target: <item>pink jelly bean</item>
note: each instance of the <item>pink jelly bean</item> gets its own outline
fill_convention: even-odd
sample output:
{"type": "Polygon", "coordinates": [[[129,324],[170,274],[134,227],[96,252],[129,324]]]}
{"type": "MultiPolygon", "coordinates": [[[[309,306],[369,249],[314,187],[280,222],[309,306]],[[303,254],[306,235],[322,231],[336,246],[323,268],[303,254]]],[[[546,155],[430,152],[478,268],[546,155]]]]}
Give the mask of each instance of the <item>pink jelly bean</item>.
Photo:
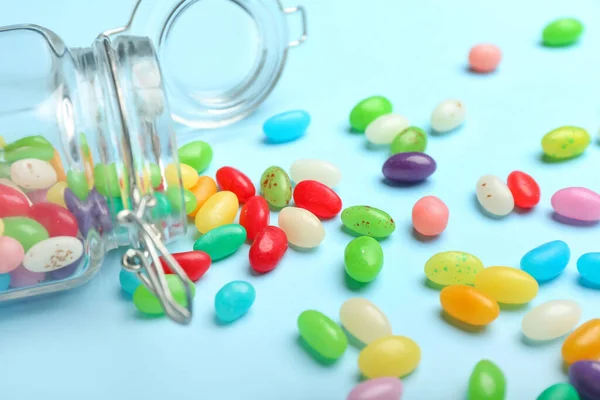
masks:
{"type": "Polygon", "coordinates": [[[472,47],[469,56],[469,62],[471,70],[481,73],[486,73],[493,72],[497,68],[502,56],[501,50],[496,46],[492,44],[479,44],[472,47]]]}
{"type": "Polygon", "coordinates": [[[558,191],[552,196],[551,201],[552,206],[555,212],[561,216],[580,221],[596,221],[600,220],[600,194],[583,187],[569,187],[558,191]]]}
{"type": "Polygon", "coordinates": [[[47,201],[47,189],[38,189],[27,193],[27,195],[31,202],[34,204],[42,203],[47,201]]]}
{"type": "Polygon", "coordinates": [[[11,237],[5,236],[0,236],[0,273],[7,273],[16,269],[20,265],[24,258],[24,249],[20,242],[15,239],[11,237]]]}
{"type": "Polygon", "coordinates": [[[412,210],[412,219],[413,225],[416,231],[425,236],[435,236],[440,234],[446,229],[449,218],[449,212],[448,208],[442,200],[434,196],[426,196],[416,202],[412,210]]]}
{"type": "Polygon", "coordinates": [[[45,273],[41,272],[32,272],[26,269],[21,265],[17,269],[13,270],[10,274],[10,286],[13,288],[27,287],[31,286],[35,286],[44,281],[45,277],[45,273]]]}
{"type": "Polygon", "coordinates": [[[365,381],[355,386],[348,396],[346,400],[400,400],[402,395],[403,389],[402,383],[399,379],[391,377],[382,377],[365,381]]]}

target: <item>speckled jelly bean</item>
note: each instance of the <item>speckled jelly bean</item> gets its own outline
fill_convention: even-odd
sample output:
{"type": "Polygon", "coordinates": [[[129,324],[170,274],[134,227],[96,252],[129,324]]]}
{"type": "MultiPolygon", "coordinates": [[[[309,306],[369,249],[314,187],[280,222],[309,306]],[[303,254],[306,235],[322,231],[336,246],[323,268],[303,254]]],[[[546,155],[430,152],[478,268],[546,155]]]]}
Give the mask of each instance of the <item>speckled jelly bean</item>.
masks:
{"type": "Polygon", "coordinates": [[[515,205],[518,207],[525,209],[531,209],[539,203],[541,196],[541,191],[537,182],[529,175],[520,171],[512,171],[507,178],[507,185],[513,196],[515,205]]]}
{"type": "Polygon", "coordinates": [[[119,197],[121,194],[121,188],[119,182],[119,178],[115,162],[107,165],[101,164],[97,164],[94,168],[94,181],[96,190],[102,195],[108,197],[119,197]]]}
{"type": "Polygon", "coordinates": [[[256,194],[256,189],[250,178],[240,171],[234,168],[225,166],[217,170],[216,177],[217,182],[221,190],[232,191],[238,198],[239,203],[245,203],[248,199],[256,194]]]}
{"type": "Polygon", "coordinates": [[[470,286],[462,285],[451,285],[442,289],[440,293],[440,302],[443,309],[447,314],[460,321],[473,326],[484,326],[491,323],[499,316],[500,310],[498,303],[488,295],[470,286]]]}
{"type": "Polygon", "coordinates": [[[524,336],[532,340],[539,341],[553,340],[565,335],[573,329],[574,329],[580,320],[582,311],[580,306],[574,300],[552,300],[541,304],[527,312],[523,318],[522,323],[522,332],[524,336]]]}
{"type": "Polygon", "coordinates": [[[433,130],[442,133],[452,131],[462,125],[466,117],[466,108],[463,102],[455,99],[451,99],[440,102],[433,111],[431,117],[431,126],[433,130]]]}
{"type": "Polygon", "coordinates": [[[239,222],[246,230],[248,240],[253,241],[261,231],[268,226],[270,219],[270,210],[267,201],[261,196],[253,196],[246,201],[240,212],[239,222]]]}
{"type": "Polygon", "coordinates": [[[591,138],[588,132],[582,128],[571,126],[565,126],[556,129],[548,133],[543,137],[541,142],[543,151],[548,157],[556,159],[568,159],[582,154],[591,142],[591,138]]]}
{"type": "Polygon", "coordinates": [[[5,227],[4,235],[16,239],[22,245],[25,252],[26,252],[35,244],[49,238],[48,233],[44,227],[33,219],[22,217],[9,217],[3,219],[5,227]]]}
{"type": "Polygon", "coordinates": [[[298,318],[297,323],[299,334],[307,345],[318,354],[326,359],[333,360],[339,359],[345,352],[348,346],[348,340],[341,327],[328,317],[320,312],[315,310],[308,310],[301,313],[298,318]]]}
{"type": "Polygon", "coordinates": [[[391,377],[382,377],[364,381],[355,386],[349,394],[346,400],[400,400],[403,392],[403,387],[402,383],[399,379],[391,377]]]}
{"type": "Polygon", "coordinates": [[[198,174],[194,168],[186,164],[182,163],[178,165],[172,163],[167,165],[164,171],[165,179],[168,186],[179,186],[179,180],[181,176],[181,184],[184,189],[189,189],[196,185],[198,178],[198,174]]]}
{"type": "Polygon", "coordinates": [[[600,360],[600,319],[592,319],[581,325],[568,336],[563,343],[562,350],[562,355],[563,359],[568,365],[578,361],[587,360],[600,360]]]}
{"type": "Polygon", "coordinates": [[[285,207],[290,201],[292,197],[292,187],[290,179],[286,172],[279,167],[273,166],[266,169],[261,176],[261,189],[263,196],[272,207],[279,208],[285,207]]]}
{"type": "Polygon", "coordinates": [[[483,269],[475,277],[475,287],[493,298],[500,303],[507,304],[524,304],[529,302],[534,299],[537,295],[539,288],[538,282],[530,275],[524,271],[514,268],[502,266],[494,266],[483,269]]]}
{"type": "Polygon", "coordinates": [[[281,228],[274,226],[267,226],[256,235],[255,239],[250,248],[249,253],[249,262],[252,269],[259,273],[265,273],[274,269],[279,263],[288,249],[288,241],[287,236],[281,228]]]}
{"type": "Polygon", "coordinates": [[[194,168],[199,173],[200,173],[207,169],[213,157],[213,151],[210,145],[203,141],[198,140],[188,143],[180,148],[179,147],[178,153],[179,161],[194,168]]]}
{"type": "Polygon", "coordinates": [[[408,375],[416,369],[421,360],[421,349],[412,339],[402,336],[388,336],[369,343],[359,354],[358,361],[359,368],[363,375],[368,378],[391,377],[402,377],[408,375]]]}
{"type": "Polygon", "coordinates": [[[395,114],[387,114],[379,117],[372,122],[366,127],[365,134],[366,139],[370,142],[377,145],[384,144],[391,144],[393,138],[409,126],[409,122],[407,118],[401,115],[395,114]]]}
{"type": "Polygon", "coordinates": [[[1,218],[17,216],[25,216],[29,213],[30,203],[26,195],[14,188],[0,183],[0,216],[1,218]]]}
{"type": "Polygon", "coordinates": [[[340,321],[343,327],[355,338],[364,344],[368,344],[378,339],[392,335],[392,327],[387,317],[375,304],[364,298],[351,298],[343,303],[340,309],[340,321]]]}
{"type": "Polygon", "coordinates": [[[467,400],[505,400],[506,392],[506,379],[501,369],[490,360],[480,360],[475,366],[469,379],[467,396],[467,400]]]}
{"type": "Polygon", "coordinates": [[[472,71],[480,73],[489,73],[494,71],[499,64],[502,57],[502,52],[496,45],[484,43],[485,44],[479,44],[472,47],[469,54],[469,66],[472,71]]]}
{"type": "MultiPolygon", "coordinates": [[[[195,282],[201,278],[207,271],[211,265],[211,259],[209,255],[202,251],[188,251],[186,252],[182,252],[170,254],[185,272],[189,279],[195,282]]],[[[163,255],[160,259],[163,269],[166,274],[175,274],[168,265],[163,255]]]]}
{"type": "Polygon", "coordinates": [[[545,27],[542,33],[542,40],[544,45],[552,47],[568,46],[574,44],[579,38],[583,32],[584,28],[583,24],[578,20],[574,18],[562,18],[551,22],[545,27]]]}
{"type": "Polygon", "coordinates": [[[204,234],[217,227],[224,225],[231,224],[234,220],[237,214],[239,203],[237,197],[233,192],[226,191],[216,193],[207,200],[197,213],[195,219],[195,225],[199,232],[204,234]]]}
{"type": "Polygon", "coordinates": [[[342,211],[341,218],[343,225],[349,230],[357,234],[369,236],[377,238],[383,238],[387,237],[393,233],[396,227],[394,220],[389,214],[384,211],[374,207],[368,206],[353,206],[347,208],[342,211]]]}
{"type": "Polygon", "coordinates": [[[413,152],[406,152],[392,155],[387,159],[382,168],[382,172],[385,178],[393,182],[402,183],[411,183],[423,181],[432,175],[437,170],[437,165],[434,159],[425,153],[413,152]]]}
{"type": "Polygon", "coordinates": [[[4,149],[4,159],[10,163],[25,159],[37,159],[45,161],[50,161],[54,155],[54,148],[50,142],[45,137],[40,135],[30,136],[22,138],[5,146],[4,149]]]}
{"type": "Polygon", "coordinates": [[[427,146],[427,133],[423,129],[414,126],[410,126],[399,133],[394,137],[391,143],[390,150],[392,154],[404,153],[407,152],[424,152],[427,146]]]}
{"type": "Polygon", "coordinates": [[[195,196],[196,200],[196,206],[194,210],[190,213],[187,215],[194,218],[200,209],[209,198],[217,192],[217,185],[214,179],[210,177],[206,176],[200,176],[197,181],[196,185],[195,185],[188,190],[195,196]]]}
{"type": "Polygon", "coordinates": [[[22,262],[25,255],[23,247],[20,242],[15,239],[11,237],[5,236],[0,236],[0,274],[4,274],[12,271],[18,267],[22,262]]]}
{"type": "Polygon", "coordinates": [[[485,175],[478,179],[476,186],[476,195],[479,203],[485,211],[495,216],[502,217],[508,215],[514,208],[514,199],[511,191],[498,177],[491,175],[485,175]]]}
{"type": "Polygon", "coordinates": [[[434,196],[425,196],[417,201],[413,207],[412,212],[412,221],[414,229],[421,234],[425,236],[435,236],[440,234],[446,229],[449,218],[449,212],[448,208],[442,200],[434,196]]]}
{"type": "Polygon", "coordinates": [[[600,285],[600,252],[594,252],[581,255],[577,262],[577,268],[579,273],[584,280],[594,285],[600,285]]]}
{"type": "MultiPolygon", "coordinates": [[[[158,298],[143,285],[139,285],[132,295],[134,306],[143,314],[158,316],[166,314],[158,298]]],[[[177,303],[185,307],[187,306],[187,299],[185,287],[177,275],[166,275],[167,284],[172,296],[177,303]]],[[[195,295],[195,285],[190,281],[189,283],[192,300],[195,295]]]]}
{"type": "Polygon", "coordinates": [[[11,275],[8,273],[3,273],[5,274],[0,274],[0,291],[5,291],[9,289],[10,285],[11,275]]]}
{"type": "Polygon", "coordinates": [[[578,361],[572,364],[569,369],[569,381],[583,399],[600,399],[600,362],[593,360],[581,360],[583,361],[578,361]]]}
{"type": "Polygon", "coordinates": [[[374,121],[374,120],[383,115],[390,114],[393,108],[391,102],[386,98],[382,96],[373,96],[362,100],[357,104],[354,107],[351,111],[349,118],[350,125],[352,129],[358,132],[364,132],[368,125],[374,121]]]}
{"type": "Polygon", "coordinates": [[[111,215],[105,198],[98,193],[95,189],[91,190],[86,200],[82,201],[76,196],[70,188],[67,188],[64,193],[64,199],[68,210],[75,216],[81,234],[86,237],[90,229],[94,229],[101,234],[111,232],[113,228],[111,215]]]}
{"type": "Polygon", "coordinates": [[[554,210],[557,214],[570,219],[582,221],[596,221],[600,220],[600,194],[583,187],[569,187],[558,191],[551,197],[551,203],[554,210]]]}
{"type": "Polygon", "coordinates": [[[325,230],[320,220],[313,214],[309,211],[301,208],[293,207],[286,207],[280,211],[278,218],[278,225],[285,233],[290,244],[302,248],[314,248],[321,244],[325,237],[325,230]]]}
{"type": "Polygon", "coordinates": [[[374,280],[380,272],[383,266],[384,256],[381,246],[378,241],[371,237],[367,236],[362,236],[352,240],[346,247],[344,254],[345,269],[347,274],[356,281],[364,283],[370,282],[374,280]]]}
{"type": "Polygon", "coordinates": [[[243,281],[234,281],[227,284],[220,289],[215,296],[214,302],[216,315],[219,320],[225,322],[232,322],[247,314],[254,302],[256,297],[256,293],[254,288],[250,283],[243,281]]]}
{"type": "Polygon", "coordinates": [[[484,267],[480,259],[471,254],[457,251],[448,251],[435,254],[425,263],[425,274],[429,280],[436,284],[445,286],[449,285],[460,284],[472,285],[475,281],[475,277],[484,267]]]}
{"type": "Polygon", "coordinates": [[[242,246],[246,239],[246,231],[244,227],[238,224],[227,224],[215,228],[205,233],[194,243],[193,248],[194,250],[203,251],[209,255],[213,262],[227,257],[233,254],[242,246]]]}
{"type": "Polygon", "coordinates": [[[523,270],[535,278],[539,282],[543,282],[551,280],[559,276],[568,265],[570,258],[570,250],[567,244],[560,240],[555,240],[536,247],[525,254],[521,259],[520,265],[523,270]]]}
{"type": "Polygon", "coordinates": [[[581,400],[577,392],[574,387],[569,384],[565,383],[559,383],[551,386],[547,388],[538,396],[536,400],[581,400]]]}
{"type": "Polygon", "coordinates": [[[314,180],[322,183],[332,188],[336,187],[341,180],[342,174],[339,168],[327,161],[315,159],[301,159],[295,161],[290,167],[290,175],[292,180],[297,183],[306,180],[314,180]]]}
{"type": "Polygon", "coordinates": [[[37,286],[45,280],[46,274],[42,272],[33,272],[26,269],[22,266],[20,266],[14,270],[10,272],[10,287],[15,288],[29,287],[33,286],[37,286]]]}
{"type": "Polygon", "coordinates": [[[23,262],[23,267],[32,272],[49,272],[70,266],[79,262],[83,254],[83,245],[81,240],[77,238],[66,236],[59,236],[40,241],[31,247],[26,253],[23,262]]]}
{"type": "Polygon", "coordinates": [[[63,236],[77,236],[78,229],[77,220],[71,212],[61,206],[51,203],[41,203],[35,204],[30,208],[28,215],[43,226],[47,231],[50,237],[63,236]]]}
{"type": "MultiPolygon", "coordinates": [[[[87,198],[89,191],[90,191],[87,179],[84,173],[80,171],[70,170],[67,174],[67,180],[68,188],[75,194],[79,200],[85,201],[87,198]]],[[[64,195],[64,189],[63,191],[63,197],[64,195]]]]}
{"type": "Polygon", "coordinates": [[[140,280],[135,272],[131,272],[121,268],[119,275],[119,281],[123,292],[131,296],[132,296],[136,289],[142,284],[140,280]]]}
{"type": "Polygon", "coordinates": [[[309,113],[303,110],[293,110],[274,115],[265,121],[263,125],[263,131],[269,143],[283,143],[292,141],[298,139],[304,135],[310,124],[311,120],[309,113]]]}
{"type": "Polygon", "coordinates": [[[294,189],[293,194],[294,202],[297,207],[303,208],[308,210],[318,217],[324,219],[332,218],[340,212],[342,208],[342,201],[338,195],[329,187],[319,182],[310,180],[305,180],[298,183],[294,189]]]}

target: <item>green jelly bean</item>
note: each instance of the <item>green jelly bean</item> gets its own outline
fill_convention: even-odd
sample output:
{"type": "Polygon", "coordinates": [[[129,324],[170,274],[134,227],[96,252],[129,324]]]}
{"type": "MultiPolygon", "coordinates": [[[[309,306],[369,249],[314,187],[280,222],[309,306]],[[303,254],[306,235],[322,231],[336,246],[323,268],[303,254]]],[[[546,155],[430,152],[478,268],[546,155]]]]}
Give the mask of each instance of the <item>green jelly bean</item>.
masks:
{"type": "Polygon", "coordinates": [[[50,142],[44,137],[40,135],[32,136],[25,137],[5,146],[4,150],[5,154],[4,156],[5,160],[11,163],[22,159],[31,158],[49,161],[54,157],[54,148],[50,142]]]}
{"type": "Polygon", "coordinates": [[[537,400],[579,400],[580,398],[577,392],[574,387],[569,384],[565,383],[559,383],[549,387],[542,392],[537,398],[537,400]]]}
{"type": "Polygon", "coordinates": [[[550,23],[543,29],[542,37],[544,45],[552,47],[558,47],[571,45],[577,41],[583,32],[584,28],[583,24],[579,20],[572,18],[561,18],[550,23]]]}
{"type": "Polygon", "coordinates": [[[366,283],[373,281],[380,272],[383,266],[384,256],[382,248],[378,241],[371,237],[367,236],[362,236],[352,240],[346,247],[344,257],[346,271],[349,276],[356,281],[366,283]]]}
{"type": "Polygon", "coordinates": [[[159,187],[162,182],[162,177],[160,168],[157,164],[151,163],[150,162],[149,167],[151,180],[151,184],[153,188],[155,188],[159,187]]]}
{"type": "Polygon", "coordinates": [[[424,152],[427,145],[427,133],[422,129],[414,126],[410,126],[395,136],[391,144],[391,153],[395,154],[407,152],[424,152]]]}
{"type": "Polygon", "coordinates": [[[115,162],[107,165],[101,164],[97,164],[94,168],[94,180],[97,191],[102,195],[108,197],[119,197],[121,194],[121,189],[119,183],[119,179],[115,162]]]}
{"type": "Polygon", "coordinates": [[[0,178],[9,178],[10,176],[10,168],[11,164],[10,163],[0,162],[0,178]]]}
{"type": "Polygon", "coordinates": [[[194,194],[190,191],[182,188],[178,186],[173,186],[168,188],[167,187],[166,196],[173,209],[178,213],[181,209],[181,191],[183,190],[185,209],[186,215],[194,211],[197,204],[197,200],[194,194]]]}
{"type": "Polygon", "coordinates": [[[33,246],[40,241],[48,239],[49,235],[46,229],[36,221],[32,219],[24,217],[8,217],[3,219],[4,225],[4,231],[3,235],[16,239],[23,246],[25,253],[33,246]]]}
{"type": "Polygon", "coordinates": [[[152,216],[156,219],[160,219],[170,215],[172,210],[171,205],[167,197],[163,193],[159,192],[154,192],[154,196],[156,199],[156,204],[152,211],[152,216]]]}
{"type": "Polygon", "coordinates": [[[582,154],[591,142],[591,138],[588,132],[582,128],[571,126],[564,126],[551,131],[542,137],[542,149],[547,156],[554,159],[568,159],[582,154]]]}
{"type": "Polygon", "coordinates": [[[86,176],[84,172],[80,171],[73,170],[69,170],[67,174],[67,184],[69,188],[80,200],[85,201],[87,198],[89,192],[89,188],[86,176]]]}
{"type": "MultiPolygon", "coordinates": [[[[157,297],[148,290],[145,285],[141,284],[134,292],[132,298],[134,304],[139,311],[145,314],[158,316],[159,315],[164,315],[165,313],[157,297]]],[[[177,303],[187,308],[187,306],[185,286],[176,275],[166,275],[168,287],[173,297],[177,303]]],[[[195,286],[190,280],[189,282],[192,298],[195,296],[195,286]]]]}
{"type": "Polygon", "coordinates": [[[355,131],[364,132],[367,126],[378,117],[392,112],[392,104],[388,99],[382,96],[373,96],[360,101],[352,110],[349,117],[350,125],[355,131]]]}
{"type": "Polygon", "coordinates": [[[213,157],[213,151],[210,145],[203,141],[198,140],[187,144],[181,147],[178,151],[179,162],[191,166],[199,173],[200,173],[207,169],[213,157]]]}
{"type": "Polygon", "coordinates": [[[203,235],[194,243],[193,248],[195,250],[203,251],[209,255],[212,261],[216,261],[227,257],[233,254],[242,246],[246,239],[247,234],[245,228],[238,224],[228,224],[213,229],[203,235]]]}
{"type": "Polygon", "coordinates": [[[83,156],[88,159],[91,158],[91,150],[88,144],[86,136],[82,133],[81,132],[79,136],[80,140],[80,148],[83,156]]]}
{"type": "Polygon", "coordinates": [[[395,229],[395,223],[389,214],[379,209],[368,206],[352,206],[342,211],[341,218],[343,224],[347,229],[360,235],[364,235],[379,238],[384,238],[392,234],[395,229]]]}
{"type": "Polygon", "coordinates": [[[326,359],[331,360],[337,360],[343,355],[348,346],[348,339],[338,324],[320,312],[313,310],[308,310],[301,313],[297,321],[299,332],[302,338],[311,349],[326,359]]]}
{"type": "Polygon", "coordinates": [[[271,166],[264,171],[261,177],[261,189],[263,196],[272,207],[279,208],[285,207],[290,202],[292,195],[292,186],[291,181],[287,173],[282,168],[275,166],[271,166]]]}
{"type": "Polygon", "coordinates": [[[475,280],[475,275],[485,267],[480,259],[475,256],[468,253],[457,251],[447,251],[435,254],[425,263],[425,274],[429,280],[438,285],[444,286],[458,284],[473,285],[475,280]]]}
{"type": "Polygon", "coordinates": [[[483,360],[477,363],[470,377],[469,382],[467,400],[505,400],[506,381],[503,373],[495,364],[488,360],[483,360]]]}

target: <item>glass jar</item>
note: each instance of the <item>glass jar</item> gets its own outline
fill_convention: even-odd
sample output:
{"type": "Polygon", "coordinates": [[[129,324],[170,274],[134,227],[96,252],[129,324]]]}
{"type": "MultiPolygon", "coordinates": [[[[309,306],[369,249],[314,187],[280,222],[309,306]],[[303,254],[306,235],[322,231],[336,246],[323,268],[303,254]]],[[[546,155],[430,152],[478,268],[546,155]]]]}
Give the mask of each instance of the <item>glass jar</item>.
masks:
{"type": "Polygon", "coordinates": [[[168,316],[180,323],[189,323],[191,316],[190,284],[184,272],[167,250],[164,243],[184,233],[187,225],[185,204],[178,164],[173,121],[195,128],[214,128],[240,120],[250,113],[266,98],[277,82],[285,64],[288,48],[300,45],[306,38],[305,12],[301,7],[283,9],[278,0],[212,0],[215,5],[248,17],[256,33],[253,51],[256,57],[240,77],[208,88],[215,79],[205,77],[210,72],[188,62],[183,70],[181,57],[191,50],[181,37],[190,21],[195,23],[210,10],[197,8],[201,4],[209,4],[210,0],[138,0],[127,26],[104,32],[87,48],[70,48],[52,31],[34,24],[0,27],[0,49],[5,56],[0,66],[0,227],[0,301],[29,297],[72,288],[89,280],[99,269],[106,251],[125,245],[130,246],[123,258],[124,267],[137,273],[143,284],[158,297],[168,316]],[[185,307],[173,301],[159,257],[163,258],[184,284],[188,300],[185,307]],[[297,12],[301,15],[303,31],[299,39],[290,42],[286,15],[297,12]],[[169,164],[175,173],[164,174],[169,164]]]}

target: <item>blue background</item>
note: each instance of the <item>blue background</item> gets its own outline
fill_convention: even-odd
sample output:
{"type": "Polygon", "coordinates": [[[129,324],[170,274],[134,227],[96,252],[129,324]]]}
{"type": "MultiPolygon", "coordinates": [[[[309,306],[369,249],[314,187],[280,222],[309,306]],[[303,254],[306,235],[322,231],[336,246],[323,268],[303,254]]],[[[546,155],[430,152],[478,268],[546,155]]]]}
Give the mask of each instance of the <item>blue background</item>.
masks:
{"type": "MultiPolygon", "coordinates": [[[[343,268],[343,249],[351,238],[341,231],[339,218],[326,223],[327,238],[315,252],[288,252],[278,269],[262,277],[251,276],[247,261],[247,245],[230,259],[216,263],[197,285],[196,315],[190,327],[180,327],[164,319],[140,319],[131,303],[121,295],[118,279],[120,251],[110,253],[102,270],[87,286],[56,296],[0,309],[0,396],[7,399],[188,399],[341,400],[358,381],[357,348],[351,347],[334,366],[319,365],[299,346],[295,318],[305,309],[317,309],[336,319],[342,301],[354,296],[366,296],[389,316],[395,333],[412,337],[422,348],[423,359],[417,371],[405,379],[407,400],[463,399],[471,368],[482,358],[490,358],[504,370],[508,383],[508,399],[534,399],[546,386],[566,380],[560,357],[561,340],[532,347],[521,340],[520,323],[526,310],[550,299],[570,298],[581,302],[584,321],[599,316],[600,292],[580,286],[574,261],[585,252],[598,251],[599,226],[569,226],[553,219],[549,199],[556,190],[569,186],[585,186],[597,191],[600,150],[597,142],[600,45],[599,6],[595,0],[551,1],[342,1],[304,0],[309,19],[309,41],[290,52],[289,64],[276,90],[255,114],[238,124],[218,131],[181,133],[180,144],[196,136],[214,145],[215,157],[208,174],[225,164],[240,168],[257,182],[262,171],[271,164],[287,167],[297,158],[311,157],[327,159],[339,166],[345,175],[338,191],[345,205],[367,204],[385,209],[397,220],[397,231],[383,243],[386,263],[376,282],[360,289],[348,287],[343,268]],[[527,308],[503,311],[493,324],[477,334],[460,330],[441,319],[438,292],[424,285],[423,264],[435,252],[457,249],[476,254],[487,265],[518,266],[521,255],[535,246],[557,238],[568,242],[574,256],[561,278],[542,286],[539,295],[527,308]],[[431,137],[428,152],[438,161],[438,170],[426,183],[408,188],[390,188],[383,183],[380,169],[388,151],[366,147],[364,136],[348,133],[347,113],[358,100],[376,93],[390,97],[396,111],[408,117],[413,124],[427,127],[431,111],[443,98],[463,99],[468,113],[465,126],[454,133],[431,137]],[[479,176],[492,173],[504,179],[515,168],[531,173],[542,186],[542,203],[530,213],[515,212],[500,221],[482,215],[474,198],[474,186],[479,176]],[[594,141],[581,158],[551,165],[541,160],[540,138],[551,129],[568,124],[581,126],[593,133],[594,141]],[[218,289],[233,279],[246,279],[256,287],[257,299],[249,315],[229,327],[214,323],[213,298],[218,289]],[[450,225],[440,238],[423,242],[413,236],[410,220],[411,207],[418,198],[432,194],[442,198],[450,208],[450,225]],[[271,114],[297,108],[307,109],[314,119],[305,139],[273,147],[262,143],[261,124],[271,114]],[[586,23],[586,32],[577,47],[546,50],[538,44],[545,23],[562,16],[574,16],[586,23]],[[499,71],[489,76],[472,75],[465,67],[469,47],[480,42],[494,42],[505,52],[499,71]]],[[[3,0],[0,25],[31,21],[55,30],[70,46],[85,46],[101,31],[126,21],[131,3],[119,0],[85,1],[3,0]]],[[[194,233],[169,247],[174,251],[190,250],[194,233]]]]}

